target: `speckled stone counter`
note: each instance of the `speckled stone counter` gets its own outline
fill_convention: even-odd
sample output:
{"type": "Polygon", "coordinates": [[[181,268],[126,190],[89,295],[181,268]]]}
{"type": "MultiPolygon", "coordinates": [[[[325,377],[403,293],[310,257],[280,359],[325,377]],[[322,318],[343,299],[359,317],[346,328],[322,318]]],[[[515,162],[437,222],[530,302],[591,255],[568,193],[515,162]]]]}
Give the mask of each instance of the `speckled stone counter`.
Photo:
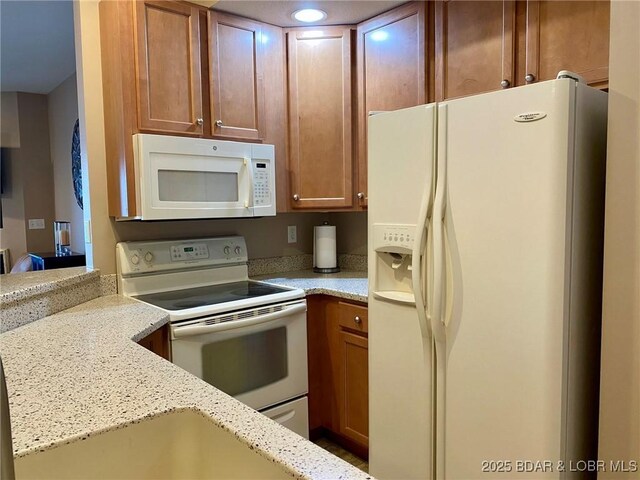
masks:
{"type": "Polygon", "coordinates": [[[324,294],[361,302],[368,302],[368,287],[367,272],[359,271],[344,271],[334,274],[320,274],[316,273],[311,270],[303,270],[279,274],[263,275],[252,277],[253,279],[275,284],[280,285],[303,289],[308,295],[317,294],[324,294]]]}
{"type": "Polygon", "coordinates": [[[84,267],[69,268],[10,274],[0,276],[0,333],[5,332],[93,299],[101,295],[100,275],[98,270],[91,270],[84,267]]]}
{"type": "Polygon", "coordinates": [[[0,335],[0,347],[7,378],[11,412],[15,455],[24,456],[132,424],[150,416],[185,409],[194,409],[235,436],[248,449],[277,463],[294,478],[365,479],[371,477],[197,378],[134,343],[169,320],[159,309],[116,295],[99,298],[0,335]]]}

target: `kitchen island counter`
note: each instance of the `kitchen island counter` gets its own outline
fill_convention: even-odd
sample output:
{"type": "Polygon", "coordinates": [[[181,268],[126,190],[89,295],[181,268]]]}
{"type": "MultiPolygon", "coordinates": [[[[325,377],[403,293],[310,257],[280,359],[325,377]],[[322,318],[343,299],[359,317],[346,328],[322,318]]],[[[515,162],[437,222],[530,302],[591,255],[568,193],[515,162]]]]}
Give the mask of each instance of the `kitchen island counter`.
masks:
{"type": "Polygon", "coordinates": [[[365,479],[371,477],[178,367],[147,350],[135,342],[168,322],[168,317],[158,309],[119,295],[111,295],[98,298],[0,335],[0,351],[6,371],[11,413],[15,457],[22,457],[137,423],[151,417],[185,409],[195,410],[245,444],[249,455],[252,451],[278,464],[294,478],[334,478],[365,479]]]}
{"type": "Polygon", "coordinates": [[[302,270],[275,274],[263,275],[252,277],[253,279],[279,285],[303,289],[307,295],[322,294],[365,303],[368,301],[368,285],[367,272],[361,271],[343,271],[333,274],[319,274],[312,271],[314,270],[302,270]]]}

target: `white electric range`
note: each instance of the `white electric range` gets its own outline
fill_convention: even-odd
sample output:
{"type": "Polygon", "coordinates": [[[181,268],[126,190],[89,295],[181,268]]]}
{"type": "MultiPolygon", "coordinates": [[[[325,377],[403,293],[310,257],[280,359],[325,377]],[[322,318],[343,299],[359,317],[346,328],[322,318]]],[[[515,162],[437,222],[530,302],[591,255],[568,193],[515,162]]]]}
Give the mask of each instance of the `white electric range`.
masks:
{"type": "Polygon", "coordinates": [[[122,242],[117,245],[118,292],[161,309],[170,315],[173,363],[300,434],[308,439],[306,302],[304,291],[248,280],[247,249],[242,236],[181,240],[122,242]]]}

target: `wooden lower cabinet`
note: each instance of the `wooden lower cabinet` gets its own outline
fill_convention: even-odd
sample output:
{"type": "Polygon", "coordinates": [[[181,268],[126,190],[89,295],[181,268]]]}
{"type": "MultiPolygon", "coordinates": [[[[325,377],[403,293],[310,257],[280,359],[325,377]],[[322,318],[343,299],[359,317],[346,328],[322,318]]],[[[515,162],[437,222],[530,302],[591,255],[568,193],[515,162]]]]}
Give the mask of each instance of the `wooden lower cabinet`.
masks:
{"type": "Polygon", "coordinates": [[[327,296],[312,296],[307,298],[308,306],[309,401],[309,423],[311,439],[326,436],[358,456],[368,459],[368,362],[367,307],[362,305],[327,296]]]}
{"type": "Polygon", "coordinates": [[[138,344],[167,360],[171,362],[171,350],[169,325],[168,324],[161,327],[142,339],[138,341],[138,344]]]}
{"type": "Polygon", "coordinates": [[[339,394],[339,405],[340,411],[339,416],[340,422],[339,429],[341,434],[364,446],[368,446],[368,341],[367,336],[341,329],[339,333],[340,343],[340,377],[341,390],[339,394]]]}

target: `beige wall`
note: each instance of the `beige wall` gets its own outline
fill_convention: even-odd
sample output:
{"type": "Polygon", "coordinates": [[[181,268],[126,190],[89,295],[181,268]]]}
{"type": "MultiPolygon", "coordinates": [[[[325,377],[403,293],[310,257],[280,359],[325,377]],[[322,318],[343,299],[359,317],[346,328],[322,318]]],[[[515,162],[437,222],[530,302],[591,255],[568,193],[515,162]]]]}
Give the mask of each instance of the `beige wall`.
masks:
{"type": "Polygon", "coordinates": [[[50,251],[54,248],[52,223],[54,219],[53,171],[49,150],[49,131],[47,107],[47,97],[39,94],[15,93],[17,111],[12,115],[17,118],[18,134],[20,141],[20,148],[9,148],[5,150],[4,169],[5,178],[3,180],[5,190],[2,196],[4,228],[0,232],[0,243],[3,248],[9,248],[12,263],[27,252],[37,252],[50,251]],[[28,219],[44,219],[45,228],[30,230],[28,226],[28,219]]]}
{"type": "Polygon", "coordinates": [[[20,144],[18,107],[17,100],[17,92],[2,92],[0,96],[0,147],[18,148],[20,144]]]}
{"type": "MultiPolygon", "coordinates": [[[[640,65],[640,1],[613,1],[611,5],[611,24],[607,188],[605,238],[605,256],[602,354],[599,458],[608,462],[612,460],[640,460],[640,65]]],[[[639,473],[615,474],[609,471],[598,478],[638,478],[639,473]]]]}
{"type": "Polygon", "coordinates": [[[12,265],[22,255],[27,252],[26,239],[26,231],[24,211],[24,201],[21,164],[19,160],[18,149],[5,149],[3,155],[3,181],[2,205],[3,227],[0,231],[0,248],[6,249],[10,249],[10,259],[12,265]]]}
{"type": "Polygon", "coordinates": [[[77,82],[75,73],[48,94],[48,108],[50,139],[50,154],[53,167],[55,198],[55,214],[56,220],[65,220],[71,222],[71,251],[84,253],[83,212],[76,202],[73,186],[71,151],[73,128],[78,117],[77,82]]]}
{"type": "Polygon", "coordinates": [[[0,248],[9,249],[12,262],[26,252],[26,230],[24,222],[24,206],[21,165],[16,154],[20,139],[19,130],[19,116],[16,92],[2,92],[0,110],[0,146],[4,148],[3,154],[2,177],[3,190],[2,203],[3,227],[0,231],[0,248]]]}
{"type": "Polygon", "coordinates": [[[51,162],[50,153],[47,99],[45,95],[22,93],[18,93],[19,118],[21,145],[17,151],[22,165],[22,171],[25,223],[30,219],[44,219],[45,229],[26,229],[27,250],[31,252],[42,252],[54,250],[53,225],[55,211],[54,205],[53,167],[51,162]]]}
{"type": "Polygon", "coordinates": [[[74,25],[77,80],[83,179],[83,192],[85,232],[85,252],[87,256],[87,266],[100,269],[105,274],[115,273],[115,233],[108,215],[107,201],[105,147],[102,87],[102,80],[98,2],[94,0],[74,1],[74,25]]]}

